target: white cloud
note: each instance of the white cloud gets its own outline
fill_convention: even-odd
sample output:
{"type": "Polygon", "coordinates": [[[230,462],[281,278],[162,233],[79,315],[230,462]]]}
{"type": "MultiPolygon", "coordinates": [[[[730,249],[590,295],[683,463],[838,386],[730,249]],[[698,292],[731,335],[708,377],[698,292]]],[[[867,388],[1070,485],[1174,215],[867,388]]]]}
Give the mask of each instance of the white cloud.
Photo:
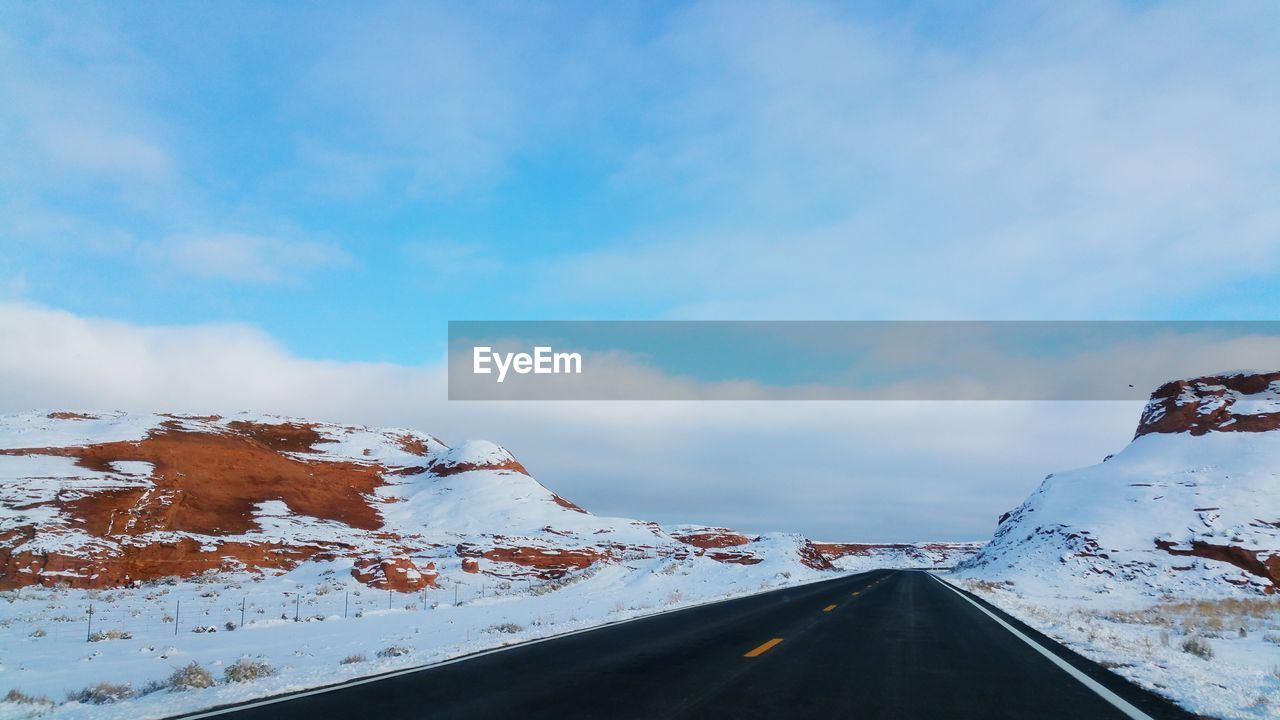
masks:
{"type": "Polygon", "coordinates": [[[174,181],[176,161],[168,145],[168,129],[149,102],[157,67],[124,40],[113,21],[85,5],[78,13],[57,13],[41,7],[10,8],[12,24],[0,34],[0,137],[4,142],[7,167],[0,169],[0,181],[15,190],[57,192],[78,191],[97,183],[105,183],[131,202],[145,203],[147,193],[154,195],[160,183],[174,181]]]}
{"type": "Polygon", "coordinates": [[[138,250],[139,259],[145,264],[161,272],[174,272],[185,275],[255,283],[275,283],[295,280],[309,272],[348,265],[353,259],[337,245],[308,241],[287,240],[271,237],[233,233],[176,236],[159,243],[143,245],[138,250]]]}
{"type": "Polygon", "coordinates": [[[597,512],[673,522],[697,521],[738,526],[748,530],[792,529],[831,539],[985,538],[999,513],[1020,502],[1045,473],[1095,461],[1123,446],[1135,426],[1140,407],[1133,403],[1091,403],[579,402],[448,403],[443,367],[313,361],[294,356],[256,329],[237,325],[150,327],[84,317],[31,305],[0,305],[0,411],[65,408],[227,412],[253,410],[372,425],[415,427],[453,441],[482,437],[506,444],[548,485],[597,512]]]}
{"type": "Polygon", "coordinates": [[[830,3],[702,2],[675,16],[647,52],[648,65],[668,83],[649,113],[656,129],[620,173],[620,181],[637,187],[668,183],[699,209],[689,219],[617,239],[616,245],[552,262],[545,285],[587,300],[609,297],[669,304],[677,317],[927,317],[1011,318],[1155,317],[1243,276],[1274,274],[1280,259],[1280,133],[1280,90],[1268,79],[1280,73],[1280,11],[1273,3],[1051,3],[1029,8],[999,4],[971,13],[950,33],[926,23],[932,14],[871,17],[830,3]],[[1229,253],[1230,262],[1204,262],[1219,251],[1229,253]]]}

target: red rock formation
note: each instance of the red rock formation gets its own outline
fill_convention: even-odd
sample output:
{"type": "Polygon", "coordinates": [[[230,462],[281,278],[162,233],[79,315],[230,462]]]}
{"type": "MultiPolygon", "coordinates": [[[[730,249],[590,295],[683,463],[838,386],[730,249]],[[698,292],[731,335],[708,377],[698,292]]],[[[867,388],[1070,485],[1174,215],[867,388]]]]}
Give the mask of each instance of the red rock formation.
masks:
{"type": "Polygon", "coordinates": [[[833,564],[830,561],[818,548],[815,543],[806,540],[799,552],[802,563],[811,568],[819,570],[830,570],[834,568],[833,564]]]}
{"type": "Polygon", "coordinates": [[[433,463],[428,468],[432,473],[440,477],[444,477],[479,470],[504,470],[525,475],[530,475],[522,464],[513,458],[501,462],[487,463],[474,463],[464,462],[460,463],[446,462],[433,463]]]}
{"type": "Polygon", "coordinates": [[[419,568],[410,558],[400,556],[384,559],[367,560],[357,563],[352,569],[352,575],[359,581],[374,588],[392,590],[399,592],[413,592],[437,586],[436,582],[439,574],[434,563],[429,563],[423,568],[419,568]]]}
{"type": "Polygon", "coordinates": [[[1280,412],[1236,414],[1232,410],[1237,397],[1277,392],[1272,387],[1273,382],[1280,389],[1280,372],[1221,375],[1174,381],[1164,384],[1153,393],[1141,417],[1135,438],[1151,433],[1172,433],[1187,432],[1193,435],[1202,435],[1211,431],[1234,432],[1261,432],[1280,428],[1280,412]]]}
{"type": "Polygon", "coordinates": [[[1280,554],[1234,546],[1213,544],[1194,539],[1190,544],[1190,548],[1178,547],[1178,543],[1162,540],[1155,540],[1156,548],[1177,556],[1191,556],[1229,563],[1250,573],[1268,580],[1275,586],[1280,585],[1280,554]]]}
{"type": "Polygon", "coordinates": [[[674,538],[686,544],[706,549],[733,547],[749,544],[752,540],[744,535],[725,528],[707,528],[699,531],[682,534],[673,534],[674,538]]]}
{"type": "Polygon", "coordinates": [[[166,577],[191,577],[208,571],[257,570],[272,569],[287,570],[306,560],[334,559],[339,548],[310,545],[287,546],[271,543],[226,542],[209,549],[189,537],[170,542],[129,545],[120,553],[98,547],[88,555],[49,553],[12,552],[10,542],[0,549],[0,591],[33,585],[52,586],[62,584],[79,588],[119,587],[134,581],[143,581],[166,577]]]}
{"type": "Polygon", "coordinates": [[[596,562],[608,558],[608,554],[592,548],[564,549],[550,549],[530,547],[495,547],[483,550],[474,545],[465,543],[456,547],[457,553],[465,558],[482,557],[493,562],[509,563],[533,569],[539,576],[546,578],[559,578],[573,570],[585,569],[596,562]]]}
{"type": "Polygon", "coordinates": [[[706,555],[711,559],[724,563],[747,565],[753,565],[762,562],[764,559],[751,553],[717,552],[711,552],[706,555]]]}

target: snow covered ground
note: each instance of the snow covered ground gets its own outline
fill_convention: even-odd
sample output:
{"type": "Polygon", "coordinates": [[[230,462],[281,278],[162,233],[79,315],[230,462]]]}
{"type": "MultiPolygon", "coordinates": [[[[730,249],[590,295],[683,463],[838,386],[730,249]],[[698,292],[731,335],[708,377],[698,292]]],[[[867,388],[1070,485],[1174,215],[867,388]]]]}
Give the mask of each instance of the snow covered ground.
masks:
{"type": "Polygon", "coordinates": [[[598,565],[558,580],[501,581],[475,576],[418,593],[398,593],[371,589],[350,577],[351,560],[306,564],[284,575],[211,574],[195,581],[150,583],[140,588],[93,591],[32,587],[0,593],[0,698],[13,690],[34,698],[47,697],[53,704],[0,702],[0,717],[135,718],[157,717],[439,661],[473,652],[663,611],[795,584],[831,579],[834,573],[801,567],[780,574],[772,564],[743,565],[690,557],[683,560],[657,559],[598,565]],[[135,697],[108,705],[68,701],[68,695],[101,683],[128,685],[135,697]],[[193,661],[211,672],[217,683],[208,689],[175,690],[162,685],[174,672],[193,661]],[[267,663],[276,673],[270,677],[242,683],[224,681],[225,668],[243,657],[267,663]],[[89,642],[89,606],[93,606],[92,632],[105,634],[125,633],[127,637],[89,642]]]}
{"type": "Polygon", "coordinates": [[[250,414],[223,417],[58,413],[0,417],[0,582],[0,673],[0,717],[157,717],[450,659],[477,651],[763,590],[838,577],[840,573],[800,535],[774,533],[757,536],[694,525],[666,528],[639,520],[595,516],[537,482],[506,450],[485,441],[451,447],[424,433],[403,429],[377,430],[250,414]],[[243,661],[261,664],[261,677],[238,683],[233,676],[243,661]],[[202,688],[177,688],[170,676],[194,664],[184,675],[202,688]]]}
{"type": "Polygon", "coordinates": [[[1152,394],[1131,443],[1099,464],[1048,476],[1023,504],[1003,516],[992,541],[946,576],[1031,625],[1106,666],[1200,714],[1229,718],[1280,717],[1280,486],[1280,373],[1235,372],[1167,383],[1152,394]]]}
{"type": "Polygon", "coordinates": [[[1280,600],[1273,596],[1218,598],[1202,600],[1155,599],[1116,587],[1112,593],[1066,595],[1025,591],[1016,580],[1009,584],[942,576],[983,597],[1015,617],[1134,682],[1172,700],[1195,713],[1222,718],[1280,718],[1280,600]]]}

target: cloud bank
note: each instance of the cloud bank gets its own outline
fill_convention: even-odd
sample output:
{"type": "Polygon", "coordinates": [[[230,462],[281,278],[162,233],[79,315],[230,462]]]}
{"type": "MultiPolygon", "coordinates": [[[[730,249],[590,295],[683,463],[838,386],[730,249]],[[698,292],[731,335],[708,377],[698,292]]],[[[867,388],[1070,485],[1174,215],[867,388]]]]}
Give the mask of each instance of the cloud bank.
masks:
{"type": "Polygon", "coordinates": [[[447,442],[483,437],[507,445],[542,481],[595,512],[671,522],[711,522],[757,531],[796,530],[827,539],[973,539],[987,537],[999,513],[1017,504],[1045,473],[1094,462],[1125,445],[1132,433],[1141,403],[862,402],[840,403],[746,402],[519,402],[447,403],[444,367],[307,360],[288,353],[261,331],[241,325],[147,327],[80,316],[43,307],[8,303],[0,311],[0,411],[56,409],[210,412],[260,411],[357,424],[411,427],[438,435],[447,442]]]}

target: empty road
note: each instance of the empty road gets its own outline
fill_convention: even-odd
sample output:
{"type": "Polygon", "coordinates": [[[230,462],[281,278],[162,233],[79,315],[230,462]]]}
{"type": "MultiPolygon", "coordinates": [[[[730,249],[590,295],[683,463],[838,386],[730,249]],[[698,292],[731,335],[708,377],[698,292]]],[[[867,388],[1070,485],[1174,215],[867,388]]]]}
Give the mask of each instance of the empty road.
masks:
{"type": "Polygon", "coordinates": [[[371,682],[272,703],[225,709],[221,716],[241,720],[316,720],[327,717],[395,719],[460,718],[984,718],[1189,718],[1193,716],[1062,647],[989,606],[961,594],[924,572],[881,570],[661,615],[371,682]],[[1014,633],[1038,642],[1040,650],[1014,633]]]}

